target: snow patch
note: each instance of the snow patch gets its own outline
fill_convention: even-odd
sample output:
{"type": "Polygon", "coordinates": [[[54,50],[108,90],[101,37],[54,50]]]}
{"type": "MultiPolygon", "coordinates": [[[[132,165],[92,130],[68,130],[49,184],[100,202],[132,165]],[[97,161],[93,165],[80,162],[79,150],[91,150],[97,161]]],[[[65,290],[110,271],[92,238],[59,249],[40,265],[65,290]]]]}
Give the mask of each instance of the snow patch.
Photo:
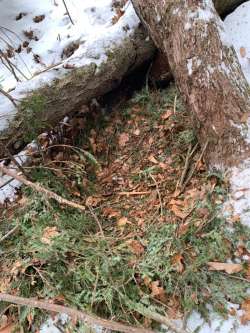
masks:
{"type": "Polygon", "coordinates": [[[188,21],[187,21],[184,26],[184,30],[186,30],[186,31],[191,29],[192,27],[191,23],[188,21]]]}
{"type": "Polygon", "coordinates": [[[212,21],[210,20],[214,18],[214,14],[212,12],[212,8],[207,8],[203,9],[199,8],[198,10],[194,11],[189,11],[188,15],[188,19],[194,20],[193,19],[206,21],[207,22],[212,21]]]}
{"type": "Polygon", "coordinates": [[[229,177],[230,187],[230,191],[229,200],[225,204],[223,212],[229,221],[236,216],[240,218],[242,224],[246,225],[250,227],[250,159],[247,159],[238,166],[231,169],[229,177]]]}
{"type": "Polygon", "coordinates": [[[236,9],[233,13],[227,16],[224,22],[227,34],[231,39],[237,54],[243,71],[245,76],[250,84],[250,40],[249,36],[250,30],[250,1],[247,1],[236,9]]]}
{"type": "Polygon", "coordinates": [[[193,71],[192,70],[193,63],[193,59],[188,59],[187,62],[188,75],[191,76],[193,71]]]}

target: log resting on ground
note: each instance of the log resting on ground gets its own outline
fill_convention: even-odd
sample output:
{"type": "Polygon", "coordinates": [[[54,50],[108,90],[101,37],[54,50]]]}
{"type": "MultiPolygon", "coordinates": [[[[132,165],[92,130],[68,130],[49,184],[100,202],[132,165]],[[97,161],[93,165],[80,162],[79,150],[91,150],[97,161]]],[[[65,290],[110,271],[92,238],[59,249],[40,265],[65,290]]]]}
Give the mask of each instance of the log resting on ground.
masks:
{"type": "Polygon", "coordinates": [[[193,119],[194,126],[201,145],[206,148],[205,157],[209,166],[224,169],[238,163],[250,155],[250,145],[245,137],[250,135],[248,129],[250,110],[250,94],[249,85],[245,78],[234,49],[224,29],[224,25],[214,7],[212,0],[201,1],[193,0],[166,1],[152,0],[132,0],[137,13],[148,30],[155,43],[168,60],[169,64],[177,85],[193,119]]]}
{"type": "MultiPolygon", "coordinates": [[[[134,69],[153,57],[155,50],[155,46],[147,37],[147,33],[141,25],[135,32],[120,45],[116,47],[109,52],[108,60],[97,67],[95,63],[75,69],[70,69],[68,74],[62,78],[54,80],[52,84],[35,89],[30,93],[24,96],[25,103],[19,104],[19,108],[17,114],[3,131],[0,126],[0,157],[5,156],[5,151],[1,147],[6,146],[14,153],[25,144],[45,130],[53,127],[66,115],[76,110],[82,105],[89,102],[93,98],[99,97],[118,86],[124,76],[132,72],[134,69]],[[29,103],[34,104],[39,103],[38,113],[27,110],[29,103]]],[[[220,14],[223,15],[239,4],[243,2],[242,0],[214,0],[220,14]]],[[[43,76],[43,73],[38,76],[43,76]]]]}

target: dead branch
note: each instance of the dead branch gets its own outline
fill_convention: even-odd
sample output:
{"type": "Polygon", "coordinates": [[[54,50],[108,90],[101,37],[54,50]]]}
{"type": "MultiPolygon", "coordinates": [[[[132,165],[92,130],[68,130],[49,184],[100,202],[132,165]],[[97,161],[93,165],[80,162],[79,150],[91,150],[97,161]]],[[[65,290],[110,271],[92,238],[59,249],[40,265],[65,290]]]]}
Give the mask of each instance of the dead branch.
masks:
{"type": "Polygon", "coordinates": [[[60,196],[52,191],[48,190],[40,185],[32,182],[28,180],[22,176],[2,165],[0,165],[0,171],[1,171],[5,174],[17,180],[36,191],[37,192],[44,194],[48,198],[56,200],[59,204],[63,205],[84,211],[86,210],[85,206],[79,204],[66,199],[60,196]]]}
{"type": "Polygon", "coordinates": [[[73,20],[70,14],[66,3],[65,0],[63,0],[64,6],[66,10],[68,16],[72,24],[73,26],[74,24],[73,20]]]}
{"type": "Polygon", "coordinates": [[[1,88],[0,89],[0,93],[9,99],[12,104],[13,104],[16,109],[17,107],[17,105],[14,99],[10,94],[6,92],[1,88]]]}
{"type": "Polygon", "coordinates": [[[19,224],[18,224],[6,234],[1,238],[0,239],[0,243],[4,241],[5,240],[14,233],[15,233],[15,231],[19,228],[19,224]]]}
{"type": "Polygon", "coordinates": [[[103,230],[100,222],[97,216],[94,211],[90,205],[87,205],[88,208],[90,213],[96,222],[98,226],[102,237],[105,238],[103,230]]]}
{"type": "Polygon", "coordinates": [[[31,307],[53,312],[60,313],[64,313],[72,318],[80,320],[84,322],[91,327],[100,326],[107,329],[112,331],[116,331],[124,333],[153,333],[153,331],[148,329],[130,326],[117,322],[100,318],[93,315],[90,315],[85,312],[70,308],[65,306],[54,304],[47,302],[43,301],[39,301],[35,299],[31,299],[15,296],[8,294],[0,293],[0,301],[12,303],[19,305],[31,307]]]}

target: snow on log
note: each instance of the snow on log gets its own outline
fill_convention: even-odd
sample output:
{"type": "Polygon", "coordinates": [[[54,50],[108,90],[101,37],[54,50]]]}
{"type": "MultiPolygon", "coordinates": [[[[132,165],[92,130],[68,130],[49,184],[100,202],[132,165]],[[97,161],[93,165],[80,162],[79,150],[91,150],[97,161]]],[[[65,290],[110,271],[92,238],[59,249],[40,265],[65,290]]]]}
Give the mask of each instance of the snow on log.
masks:
{"type": "MultiPolygon", "coordinates": [[[[123,77],[152,57],[155,51],[155,47],[142,26],[134,11],[132,4],[128,3],[121,9],[115,12],[111,11],[112,0],[102,0],[97,16],[98,8],[93,6],[89,7],[88,1],[84,4],[80,1],[79,6],[87,11],[89,19],[99,19],[103,16],[104,23],[98,27],[97,31],[91,31],[97,28],[95,24],[89,26],[89,35],[82,37],[79,31],[82,26],[77,26],[77,33],[68,38],[72,24],[68,20],[65,40],[58,53],[54,46],[54,52],[59,54],[60,63],[44,69],[30,79],[15,83],[15,89],[9,92],[9,97],[2,95],[0,102],[0,156],[5,156],[1,146],[5,145],[12,151],[16,151],[26,143],[31,141],[35,136],[57,124],[67,114],[78,109],[93,98],[101,96],[119,85],[123,77]],[[108,10],[112,12],[107,17],[108,10]],[[91,17],[93,11],[96,16],[91,17]],[[77,37],[77,46],[74,44],[77,37]],[[61,59],[66,52],[65,58],[61,59]]],[[[44,59],[50,59],[51,54],[41,57],[40,63],[44,59]]],[[[11,87],[9,78],[2,84],[11,87]]],[[[41,43],[45,42],[45,49],[50,42],[40,39],[41,43]]],[[[21,74],[16,70],[16,75],[21,79],[21,74]]],[[[46,5],[51,7],[51,1],[46,5]]],[[[37,4],[31,4],[34,8],[37,4]]],[[[35,33],[33,31],[32,39],[35,33]]]]}

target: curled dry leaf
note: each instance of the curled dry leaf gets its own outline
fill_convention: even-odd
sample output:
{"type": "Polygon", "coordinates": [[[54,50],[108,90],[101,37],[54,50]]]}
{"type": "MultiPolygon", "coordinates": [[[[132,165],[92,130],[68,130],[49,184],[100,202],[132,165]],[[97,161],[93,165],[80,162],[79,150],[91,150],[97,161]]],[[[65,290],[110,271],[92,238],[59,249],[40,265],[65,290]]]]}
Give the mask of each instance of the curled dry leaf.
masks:
{"type": "Polygon", "coordinates": [[[249,320],[250,322],[250,299],[246,299],[246,301],[245,299],[241,305],[241,308],[244,312],[242,316],[240,318],[242,324],[246,324],[249,320]]]}
{"type": "Polygon", "coordinates": [[[172,263],[174,266],[177,272],[182,273],[184,270],[185,269],[184,264],[184,259],[182,255],[180,254],[176,254],[172,259],[172,263]]]}
{"type": "Polygon", "coordinates": [[[58,231],[56,226],[52,227],[46,227],[43,232],[43,235],[41,239],[41,242],[45,244],[49,244],[48,245],[52,243],[53,238],[57,237],[60,233],[58,231]]]}
{"type": "Polygon", "coordinates": [[[87,197],[87,198],[85,202],[86,205],[89,206],[95,207],[103,200],[99,197],[96,197],[91,196],[87,197]]]}
{"type": "Polygon", "coordinates": [[[186,207],[184,207],[184,202],[181,200],[172,199],[169,203],[170,209],[176,216],[182,219],[185,219],[189,213],[184,212],[182,209],[186,207]]]}
{"type": "Polygon", "coordinates": [[[233,264],[229,263],[213,262],[208,262],[209,270],[214,271],[224,271],[228,274],[232,274],[240,272],[243,268],[242,264],[233,264]]]}
{"type": "Polygon", "coordinates": [[[240,47],[240,54],[242,58],[246,57],[246,51],[245,47],[240,47]]]}
{"type": "Polygon", "coordinates": [[[120,227],[124,227],[126,224],[130,223],[127,217],[122,217],[117,221],[117,225],[120,227]]]}
{"type": "Polygon", "coordinates": [[[167,298],[166,295],[166,294],[163,287],[159,286],[160,285],[160,281],[156,280],[158,281],[153,281],[150,285],[151,293],[152,297],[154,297],[162,301],[163,302],[165,302],[167,298]]]}
{"type": "Polygon", "coordinates": [[[142,255],[145,251],[144,247],[141,243],[140,241],[136,240],[131,240],[127,242],[129,243],[128,244],[130,248],[134,254],[140,256],[138,255],[142,255]]]}
{"type": "Polygon", "coordinates": [[[139,136],[140,134],[140,129],[136,129],[133,133],[134,135],[139,136]]]}
{"type": "Polygon", "coordinates": [[[108,218],[115,218],[120,216],[121,215],[119,211],[117,211],[110,207],[104,207],[102,210],[103,215],[108,218]]]}
{"type": "Polygon", "coordinates": [[[167,111],[163,113],[161,117],[163,120],[167,120],[173,113],[174,112],[170,109],[167,109],[167,111]]]}
{"type": "Polygon", "coordinates": [[[154,164],[158,164],[159,163],[155,157],[153,157],[155,156],[151,154],[148,158],[148,160],[154,164]]]}
{"type": "Polygon", "coordinates": [[[129,135],[127,133],[123,133],[119,136],[119,140],[118,142],[120,147],[125,147],[125,146],[129,140],[129,135]]]}
{"type": "Polygon", "coordinates": [[[117,10],[116,8],[116,14],[112,19],[112,23],[113,25],[117,23],[122,16],[124,15],[125,11],[121,10],[123,9],[118,8],[117,10]]]}

